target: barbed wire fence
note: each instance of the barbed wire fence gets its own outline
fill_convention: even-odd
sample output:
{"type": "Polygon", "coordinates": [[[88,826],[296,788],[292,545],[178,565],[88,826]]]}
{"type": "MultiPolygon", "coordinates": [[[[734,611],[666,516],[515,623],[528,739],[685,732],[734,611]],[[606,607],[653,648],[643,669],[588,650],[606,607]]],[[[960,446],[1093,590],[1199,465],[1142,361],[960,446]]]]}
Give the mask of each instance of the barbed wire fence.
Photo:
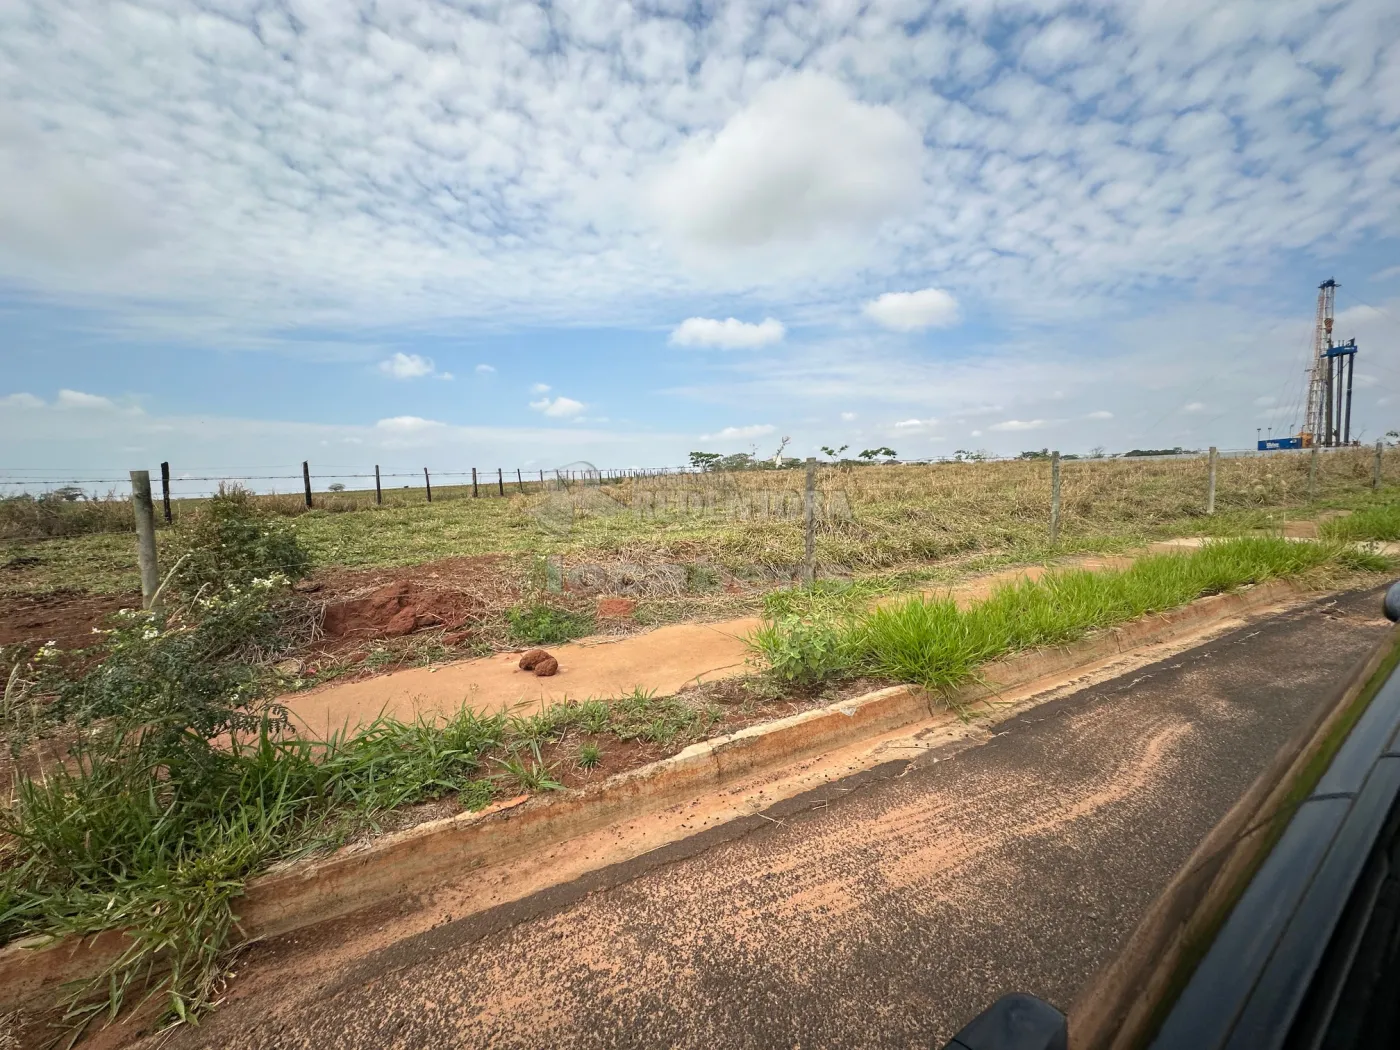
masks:
{"type": "MultiPolygon", "coordinates": [[[[137,531],[146,546],[141,475],[150,495],[150,534],[199,505],[222,486],[243,485],[281,514],[401,508],[438,501],[526,498],[523,505],[544,532],[564,537],[580,519],[626,515],[642,518],[721,518],[733,522],[801,522],[802,579],[816,579],[816,534],[821,529],[828,551],[836,544],[832,536],[864,510],[883,518],[887,530],[927,528],[929,517],[966,515],[985,525],[1014,520],[1022,535],[1037,531],[1052,549],[1067,534],[1083,532],[1110,520],[1148,517],[1154,500],[1184,513],[1211,516],[1219,509],[1295,505],[1348,491],[1380,487],[1400,448],[1376,446],[1294,450],[1210,449],[1167,454],[1078,457],[1048,451],[1013,457],[965,456],[881,463],[788,460],[729,471],[682,466],[601,468],[580,461],[553,468],[423,470],[313,466],[255,468],[239,474],[171,470],[169,462],[155,470],[66,472],[0,467],[0,509],[38,509],[46,503],[72,503],[70,510],[105,508],[107,521],[88,531],[137,531]]],[[[847,552],[862,541],[857,527],[843,540],[847,552]]]]}

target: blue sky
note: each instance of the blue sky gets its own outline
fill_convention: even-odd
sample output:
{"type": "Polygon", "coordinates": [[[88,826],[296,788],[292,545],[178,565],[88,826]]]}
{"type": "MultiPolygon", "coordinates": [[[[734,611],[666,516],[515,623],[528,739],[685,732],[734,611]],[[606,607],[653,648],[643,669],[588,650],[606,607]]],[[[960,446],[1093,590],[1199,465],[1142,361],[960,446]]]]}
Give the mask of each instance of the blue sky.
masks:
{"type": "Polygon", "coordinates": [[[1339,334],[1361,342],[1355,424],[1369,438],[1400,423],[1400,11],[1393,2],[956,0],[948,3],[465,3],[440,0],[15,0],[0,9],[0,465],[7,476],[104,477],[170,459],[177,474],[258,472],[278,468],[548,468],[584,458],[605,467],[677,464],[692,450],[814,453],[818,445],[891,446],[910,459],[985,450],[1251,444],[1257,428],[1288,429],[1296,416],[1317,283],[1339,279],[1339,334]]]}

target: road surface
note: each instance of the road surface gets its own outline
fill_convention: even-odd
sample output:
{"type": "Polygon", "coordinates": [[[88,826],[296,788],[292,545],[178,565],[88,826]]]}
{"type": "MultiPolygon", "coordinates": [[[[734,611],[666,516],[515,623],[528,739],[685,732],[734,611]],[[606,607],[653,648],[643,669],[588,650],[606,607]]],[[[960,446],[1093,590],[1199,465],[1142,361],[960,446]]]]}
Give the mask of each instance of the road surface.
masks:
{"type": "Polygon", "coordinates": [[[1252,623],[1154,665],[1043,704],[1003,723],[979,746],[893,763],[566,885],[396,943],[348,964],[318,965],[314,944],[280,948],[306,956],[275,982],[257,979],[264,962],[250,961],[229,1002],[200,1028],[176,1033],[169,1048],[399,1048],[938,1047],[967,1019],[1006,990],[1027,990],[1063,1006],[1124,940],[1145,908],[1311,709],[1320,704],[1385,632],[1377,591],[1323,600],[1252,623]]]}

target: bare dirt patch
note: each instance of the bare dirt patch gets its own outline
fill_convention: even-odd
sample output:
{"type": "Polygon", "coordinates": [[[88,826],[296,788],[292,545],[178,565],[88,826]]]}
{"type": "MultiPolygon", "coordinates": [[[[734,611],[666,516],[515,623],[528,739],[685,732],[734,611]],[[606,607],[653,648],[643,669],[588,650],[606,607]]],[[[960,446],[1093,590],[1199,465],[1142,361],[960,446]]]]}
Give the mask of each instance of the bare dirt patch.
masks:
{"type": "Polygon", "coordinates": [[[122,608],[140,606],[140,594],[108,595],[93,595],[74,590],[22,595],[0,595],[0,646],[54,643],[62,650],[85,648],[93,645],[93,630],[102,626],[108,616],[122,608]]]}

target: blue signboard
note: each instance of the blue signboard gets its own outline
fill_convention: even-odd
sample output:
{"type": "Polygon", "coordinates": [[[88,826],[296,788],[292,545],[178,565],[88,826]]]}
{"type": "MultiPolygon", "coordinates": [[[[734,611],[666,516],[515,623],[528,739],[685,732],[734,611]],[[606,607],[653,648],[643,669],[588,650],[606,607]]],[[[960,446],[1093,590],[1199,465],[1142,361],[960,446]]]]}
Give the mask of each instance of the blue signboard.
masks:
{"type": "Polygon", "coordinates": [[[1277,450],[1298,449],[1302,448],[1302,439],[1298,437],[1287,437],[1289,438],[1263,439],[1258,441],[1258,450],[1262,451],[1271,450],[1277,450]]]}

